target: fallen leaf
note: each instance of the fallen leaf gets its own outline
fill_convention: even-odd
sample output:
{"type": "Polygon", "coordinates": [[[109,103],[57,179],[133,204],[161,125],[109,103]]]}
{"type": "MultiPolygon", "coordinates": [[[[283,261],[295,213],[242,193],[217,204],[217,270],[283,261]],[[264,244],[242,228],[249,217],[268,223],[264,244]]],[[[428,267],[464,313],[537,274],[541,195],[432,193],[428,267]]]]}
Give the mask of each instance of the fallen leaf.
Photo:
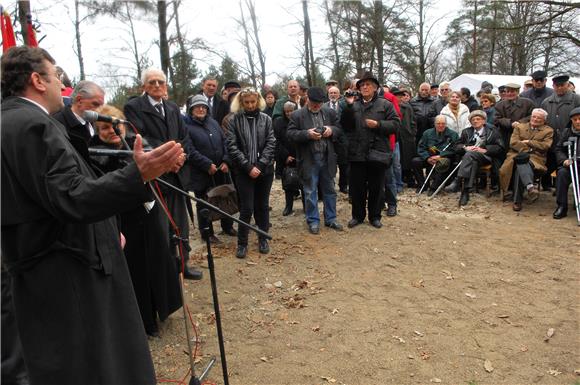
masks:
{"type": "Polygon", "coordinates": [[[477,298],[475,294],[473,294],[466,292],[465,295],[470,298],[473,299],[477,298]]]}
{"type": "Polygon", "coordinates": [[[414,332],[416,335],[421,337],[425,335],[421,332],[416,330],[414,332]]]}
{"type": "Polygon", "coordinates": [[[494,368],[490,360],[485,360],[484,365],[485,370],[489,373],[491,373],[494,369],[494,368]]]}
{"type": "Polygon", "coordinates": [[[323,376],[321,376],[322,379],[330,383],[335,383],[337,380],[331,377],[323,376]]]}
{"type": "Polygon", "coordinates": [[[339,310],[335,308],[335,309],[332,310],[332,313],[333,315],[338,313],[339,311],[339,310]]]}
{"type": "Polygon", "coordinates": [[[528,351],[528,347],[524,345],[523,344],[520,348],[521,353],[522,352],[524,352],[528,351]]]}
{"type": "Polygon", "coordinates": [[[441,379],[437,378],[434,378],[430,379],[430,382],[437,383],[441,383],[442,381],[441,379]]]}
{"type": "Polygon", "coordinates": [[[283,285],[281,281],[277,281],[273,283],[274,286],[278,288],[281,288],[283,285]]]}
{"type": "Polygon", "coordinates": [[[419,288],[420,287],[424,287],[424,280],[422,279],[420,279],[414,282],[412,282],[412,286],[415,287],[419,288]]]}
{"type": "Polygon", "coordinates": [[[557,376],[563,373],[555,369],[550,369],[546,372],[548,372],[548,374],[555,376],[557,376]]]}
{"type": "Polygon", "coordinates": [[[546,335],[544,339],[544,341],[548,341],[555,333],[555,329],[553,328],[549,328],[546,333],[546,335]]]}
{"type": "Polygon", "coordinates": [[[402,338],[398,336],[394,335],[391,337],[393,338],[404,344],[405,343],[407,342],[402,338]]]}
{"type": "Polygon", "coordinates": [[[509,318],[509,315],[499,315],[498,318],[509,318]]]}
{"type": "Polygon", "coordinates": [[[260,358],[263,362],[267,362],[268,360],[268,358],[264,356],[265,357],[260,357],[260,358]]]}
{"type": "Polygon", "coordinates": [[[249,265],[257,265],[257,263],[250,261],[246,261],[246,264],[249,265]]]}
{"type": "Polygon", "coordinates": [[[320,326],[317,325],[317,326],[312,327],[312,331],[316,332],[320,330],[320,326]]]}

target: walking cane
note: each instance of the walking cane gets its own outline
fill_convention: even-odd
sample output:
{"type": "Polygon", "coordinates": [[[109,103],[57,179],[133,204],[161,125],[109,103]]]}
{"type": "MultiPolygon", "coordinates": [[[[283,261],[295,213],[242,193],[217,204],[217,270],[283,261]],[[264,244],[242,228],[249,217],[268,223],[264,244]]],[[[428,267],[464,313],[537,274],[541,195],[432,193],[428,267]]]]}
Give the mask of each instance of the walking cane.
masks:
{"type": "Polygon", "coordinates": [[[439,193],[441,189],[443,189],[448,180],[449,180],[458,169],[462,163],[463,161],[462,159],[457,165],[449,174],[445,180],[443,181],[437,189],[428,199],[432,199],[434,197],[439,193]]]}
{"type": "MultiPolygon", "coordinates": [[[[432,167],[420,190],[419,189],[418,195],[420,195],[423,191],[428,181],[434,170],[437,163],[437,161],[432,167]]],[[[451,144],[451,142],[450,142],[439,152],[441,153],[447,149],[451,144]]]]}
{"type": "Polygon", "coordinates": [[[580,193],[578,183],[579,183],[578,176],[577,148],[577,137],[570,137],[567,143],[568,151],[568,155],[570,162],[570,172],[572,181],[573,193],[574,198],[577,217],[578,226],[580,226],[580,205],[579,207],[580,199],[580,193]]]}

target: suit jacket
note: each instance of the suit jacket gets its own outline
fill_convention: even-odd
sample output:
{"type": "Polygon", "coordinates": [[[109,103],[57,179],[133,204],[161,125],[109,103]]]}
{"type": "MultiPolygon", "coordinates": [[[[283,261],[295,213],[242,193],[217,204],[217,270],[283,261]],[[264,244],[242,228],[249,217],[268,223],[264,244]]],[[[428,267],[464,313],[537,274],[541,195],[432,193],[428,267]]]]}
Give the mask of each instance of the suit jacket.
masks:
{"type": "Polygon", "coordinates": [[[90,162],[88,151],[88,146],[91,135],[88,129],[83,125],[80,122],[72,110],[70,104],[52,116],[61,123],[65,127],[72,145],[83,157],[88,162],[90,162]]]}
{"type": "Polygon", "coordinates": [[[2,258],[13,278],[14,309],[20,332],[23,353],[31,383],[66,384],[94,383],[155,384],[155,376],[148,345],[123,252],[114,214],[137,206],[150,198],[136,165],[132,164],[98,178],[90,167],[74,148],[64,127],[34,104],[21,98],[10,97],[2,101],[2,123],[1,142],[2,152],[1,237],[2,258]]]}
{"type": "MultiPolygon", "coordinates": [[[[179,108],[174,103],[167,101],[163,101],[165,116],[161,115],[149,101],[147,94],[128,100],[124,108],[126,119],[134,124],[139,132],[148,142],[154,149],[167,141],[174,140],[181,143],[185,152],[189,155],[191,152],[191,145],[184,122],[183,122],[179,108]]],[[[177,174],[173,173],[165,174],[164,179],[178,187],[182,188],[190,185],[191,167],[187,161],[177,174]]]]}
{"type": "MultiPolygon", "coordinates": [[[[344,104],[344,102],[342,102],[343,98],[339,98],[336,102],[336,109],[334,109],[334,110],[336,113],[338,118],[340,119],[340,118],[344,104]]],[[[327,101],[322,105],[328,107],[329,109],[333,109],[331,101],[327,101]]]]}

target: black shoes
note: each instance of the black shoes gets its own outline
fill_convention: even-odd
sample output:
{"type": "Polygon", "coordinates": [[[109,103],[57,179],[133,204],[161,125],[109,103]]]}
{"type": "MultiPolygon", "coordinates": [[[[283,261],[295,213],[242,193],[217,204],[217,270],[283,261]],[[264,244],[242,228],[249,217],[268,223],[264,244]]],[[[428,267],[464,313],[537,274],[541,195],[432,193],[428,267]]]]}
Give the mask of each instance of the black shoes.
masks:
{"type": "Polygon", "coordinates": [[[325,224],[325,226],[338,231],[342,231],[344,227],[337,222],[335,221],[330,223],[325,224]]]}
{"type": "Polygon", "coordinates": [[[562,206],[558,206],[556,210],[554,211],[553,216],[554,219],[561,219],[567,216],[567,207],[562,206]]]}
{"type": "Polygon", "coordinates": [[[293,211],[293,210],[292,206],[288,206],[288,204],[284,209],[282,213],[283,216],[287,216],[291,214],[293,211]]]}
{"type": "Polygon", "coordinates": [[[247,245],[238,245],[236,253],[236,257],[241,259],[246,258],[247,254],[247,245]]]}
{"type": "Polygon", "coordinates": [[[470,198],[468,189],[464,189],[464,190],[461,195],[459,202],[460,207],[461,206],[464,206],[468,204],[470,198]]]}
{"type": "MultiPolygon", "coordinates": [[[[209,236],[209,239],[210,243],[215,245],[222,244],[222,241],[214,235],[213,234],[209,236]]],[[[208,240],[204,239],[203,238],[204,242],[208,242],[206,241],[208,240]]]]}
{"type": "Polygon", "coordinates": [[[381,223],[380,219],[376,219],[371,221],[371,225],[376,228],[377,228],[377,229],[382,227],[382,223],[381,223]]]}
{"type": "Polygon", "coordinates": [[[460,187],[459,183],[457,179],[454,179],[452,183],[444,188],[444,191],[448,193],[454,193],[459,191],[460,187]]]}
{"type": "Polygon", "coordinates": [[[203,272],[185,266],[183,274],[184,279],[193,280],[201,280],[203,276],[203,272]]]}
{"type": "Polygon", "coordinates": [[[313,223],[308,225],[310,233],[315,235],[319,234],[320,230],[319,225],[313,223]]]}
{"type": "Polygon", "coordinates": [[[262,254],[268,254],[270,250],[268,242],[266,239],[260,239],[259,242],[259,252],[262,254]]]}
{"type": "Polygon", "coordinates": [[[387,213],[385,214],[389,217],[393,217],[397,215],[397,206],[393,205],[389,205],[387,208],[387,213]]]}
{"type": "Polygon", "coordinates": [[[514,202],[512,206],[513,211],[514,211],[518,212],[522,210],[522,206],[521,202],[514,202]]]}
{"type": "Polygon", "coordinates": [[[223,229],[222,233],[231,236],[237,236],[237,232],[233,227],[231,228],[223,229]]]}
{"type": "Polygon", "coordinates": [[[350,220],[347,225],[348,228],[354,228],[354,227],[359,225],[363,223],[363,222],[358,220],[354,218],[350,220]]]}

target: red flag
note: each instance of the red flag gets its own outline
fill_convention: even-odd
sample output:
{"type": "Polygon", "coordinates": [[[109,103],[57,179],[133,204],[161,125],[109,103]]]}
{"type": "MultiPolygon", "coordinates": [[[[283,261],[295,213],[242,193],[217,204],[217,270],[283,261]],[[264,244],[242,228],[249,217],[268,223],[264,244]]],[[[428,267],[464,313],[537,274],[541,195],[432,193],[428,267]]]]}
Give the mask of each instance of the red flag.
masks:
{"type": "Polygon", "coordinates": [[[36,35],[32,22],[32,18],[31,14],[27,14],[27,22],[28,42],[28,46],[33,47],[38,47],[38,43],[36,39],[36,35]]]}
{"type": "Polygon", "coordinates": [[[0,25],[1,29],[2,37],[3,52],[7,51],[10,48],[16,45],[15,37],[10,17],[6,11],[2,11],[2,15],[0,17],[0,25]]]}

